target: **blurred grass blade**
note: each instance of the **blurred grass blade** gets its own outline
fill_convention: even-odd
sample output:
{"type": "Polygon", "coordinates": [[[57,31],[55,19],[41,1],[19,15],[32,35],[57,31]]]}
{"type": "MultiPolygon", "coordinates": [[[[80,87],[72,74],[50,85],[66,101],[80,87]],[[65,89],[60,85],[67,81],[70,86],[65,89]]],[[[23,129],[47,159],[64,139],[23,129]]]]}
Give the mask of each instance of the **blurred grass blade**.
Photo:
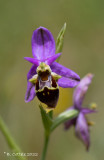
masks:
{"type": "MultiPolygon", "coordinates": [[[[6,125],[3,120],[1,116],[0,117],[0,130],[4,136],[6,141],[8,145],[14,154],[15,153],[23,153],[14,140],[6,125]]],[[[23,156],[19,155],[16,157],[18,160],[26,160],[28,159],[23,156]]]]}
{"type": "Polygon", "coordinates": [[[41,113],[43,124],[46,132],[49,132],[50,130],[50,128],[53,122],[48,113],[45,113],[47,112],[43,109],[42,105],[39,105],[41,113]]]}
{"type": "Polygon", "coordinates": [[[56,53],[58,53],[62,52],[63,45],[65,30],[66,32],[66,23],[65,23],[58,35],[56,42],[56,53]]]}
{"type": "Polygon", "coordinates": [[[69,110],[62,112],[64,113],[59,114],[59,115],[54,121],[51,127],[51,131],[52,131],[62,123],[63,123],[67,120],[69,120],[76,117],[77,116],[79,112],[78,111],[73,109],[74,110],[69,110]]]}

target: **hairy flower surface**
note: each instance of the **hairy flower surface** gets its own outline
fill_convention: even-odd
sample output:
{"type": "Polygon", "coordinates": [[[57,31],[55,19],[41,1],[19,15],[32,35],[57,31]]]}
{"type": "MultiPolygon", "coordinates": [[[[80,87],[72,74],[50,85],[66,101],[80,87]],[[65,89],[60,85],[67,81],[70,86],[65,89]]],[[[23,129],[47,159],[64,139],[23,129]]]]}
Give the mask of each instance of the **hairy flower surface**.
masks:
{"type": "Polygon", "coordinates": [[[37,94],[38,99],[49,106],[50,107],[55,107],[57,103],[58,97],[58,86],[65,88],[72,88],[76,86],[79,83],[80,79],[79,75],[76,74],[76,73],[69,69],[54,61],[61,55],[61,53],[55,54],[55,42],[53,37],[50,31],[47,29],[43,27],[39,27],[33,32],[32,39],[32,50],[33,58],[27,57],[23,58],[33,64],[27,75],[27,89],[25,98],[25,102],[28,102],[34,99],[34,98],[37,94]]]}
{"type": "Polygon", "coordinates": [[[89,127],[88,121],[87,120],[85,116],[85,115],[90,113],[94,113],[96,111],[93,109],[87,108],[83,108],[82,105],[82,103],[84,99],[84,97],[92,80],[93,76],[92,74],[89,74],[85,76],[80,82],[76,88],[74,92],[73,101],[74,101],[74,105],[70,108],[68,109],[70,110],[77,109],[79,112],[78,116],[75,118],[71,120],[66,121],[64,124],[66,130],[70,128],[73,124],[75,127],[75,133],[78,138],[85,144],[87,150],[89,149],[90,143],[89,127]]]}

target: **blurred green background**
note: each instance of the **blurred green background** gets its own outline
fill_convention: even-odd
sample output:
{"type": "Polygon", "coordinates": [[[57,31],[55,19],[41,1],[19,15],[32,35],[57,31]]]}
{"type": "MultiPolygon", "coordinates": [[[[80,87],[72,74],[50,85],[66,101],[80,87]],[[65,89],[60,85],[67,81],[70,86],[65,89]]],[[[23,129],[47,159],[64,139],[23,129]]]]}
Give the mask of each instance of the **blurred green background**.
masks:
{"type": "MultiPolygon", "coordinates": [[[[31,39],[33,30],[40,26],[43,26],[49,29],[52,33],[55,39],[64,23],[65,22],[67,23],[67,27],[64,39],[64,44],[63,53],[60,60],[60,63],[73,70],[80,75],[81,78],[90,72],[94,74],[93,82],[90,86],[84,102],[85,105],[95,101],[98,105],[99,113],[89,116],[90,119],[95,121],[96,125],[91,128],[91,144],[90,151],[86,153],[84,145],[74,136],[74,129],[65,132],[62,125],[53,132],[50,141],[47,156],[47,160],[104,160],[104,123],[103,125],[104,118],[104,78],[104,0],[56,0],[58,1],[38,0],[1,0],[0,3],[0,75],[0,113],[7,125],[11,133],[21,147],[24,153],[30,152],[31,153],[38,152],[39,156],[37,157],[30,157],[29,160],[39,160],[42,151],[43,143],[43,129],[37,97],[31,102],[27,104],[24,101],[27,84],[26,79],[26,75],[31,66],[31,64],[25,61],[22,57],[32,57],[31,44],[31,39]]],[[[72,105],[72,97],[73,89],[62,89],[57,109],[56,108],[55,115],[64,110],[70,105],[72,105]]],[[[5,160],[4,152],[10,152],[3,135],[0,131],[0,159],[5,160]]]]}

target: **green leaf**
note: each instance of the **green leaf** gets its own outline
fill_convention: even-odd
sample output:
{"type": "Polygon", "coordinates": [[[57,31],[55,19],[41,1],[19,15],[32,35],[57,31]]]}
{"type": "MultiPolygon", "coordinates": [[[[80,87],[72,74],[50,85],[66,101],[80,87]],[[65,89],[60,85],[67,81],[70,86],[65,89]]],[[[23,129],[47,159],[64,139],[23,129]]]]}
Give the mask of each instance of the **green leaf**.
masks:
{"type": "Polygon", "coordinates": [[[58,53],[62,52],[63,44],[64,36],[66,28],[66,23],[65,23],[58,35],[56,42],[56,53],[58,53]]]}
{"type": "Polygon", "coordinates": [[[54,121],[51,127],[51,131],[52,131],[62,123],[63,123],[67,120],[69,120],[75,118],[78,114],[79,112],[78,111],[73,109],[74,110],[67,110],[60,114],[54,121]]]}
{"type": "Polygon", "coordinates": [[[49,115],[49,113],[45,113],[47,112],[43,109],[42,105],[39,105],[41,112],[42,119],[45,131],[47,132],[45,133],[49,133],[50,131],[51,126],[53,122],[49,115]]]}

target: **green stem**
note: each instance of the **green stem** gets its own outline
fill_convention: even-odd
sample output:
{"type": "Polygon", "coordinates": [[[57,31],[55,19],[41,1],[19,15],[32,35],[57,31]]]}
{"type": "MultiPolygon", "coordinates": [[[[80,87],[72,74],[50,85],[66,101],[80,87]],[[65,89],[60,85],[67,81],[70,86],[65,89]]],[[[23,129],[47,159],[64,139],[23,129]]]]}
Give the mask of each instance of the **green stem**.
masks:
{"type": "Polygon", "coordinates": [[[49,136],[49,134],[45,133],[45,137],[43,150],[41,160],[45,160],[48,147],[49,139],[50,134],[49,136]]]}
{"type": "MultiPolygon", "coordinates": [[[[12,151],[12,152],[19,153],[23,153],[17,145],[11,135],[8,129],[1,116],[0,117],[0,129],[4,136],[8,144],[8,145],[12,151]]],[[[17,156],[19,157],[15,157],[18,158],[20,160],[26,160],[26,158],[21,156],[17,156]]]]}

